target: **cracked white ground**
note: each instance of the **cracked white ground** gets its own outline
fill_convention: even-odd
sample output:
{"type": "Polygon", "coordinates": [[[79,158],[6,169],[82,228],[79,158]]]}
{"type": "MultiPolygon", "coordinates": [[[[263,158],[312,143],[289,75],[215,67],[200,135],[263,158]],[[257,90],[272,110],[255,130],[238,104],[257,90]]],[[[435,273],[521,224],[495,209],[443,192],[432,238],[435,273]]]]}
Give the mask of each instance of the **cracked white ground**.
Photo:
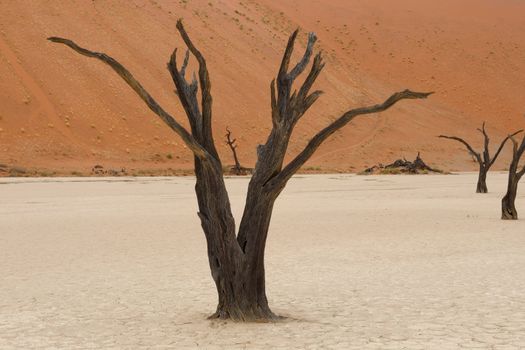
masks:
{"type": "MultiPolygon", "coordinates": [[[[363,176],[342,175],[296,176],[276,204],[267,249],[267,290],[273,311],[288,318],[276,324],[237,324],[205,320],[216,308],[216,294],[208,267],[205,242],[196,213],[194,178],[80,179],[0,179],[0,349],[270,349],[333,349],[525,349],[525,182],[516,204],[523,219],[516,222],[500,221],[500,201],[506,186],[506,174],[490,173],[488,178],[489,194],[475,194],[476,174],[440,176],[363,176]]],[[[241,215],[247,178],[227,179],[237,223],[241,215]]]]}

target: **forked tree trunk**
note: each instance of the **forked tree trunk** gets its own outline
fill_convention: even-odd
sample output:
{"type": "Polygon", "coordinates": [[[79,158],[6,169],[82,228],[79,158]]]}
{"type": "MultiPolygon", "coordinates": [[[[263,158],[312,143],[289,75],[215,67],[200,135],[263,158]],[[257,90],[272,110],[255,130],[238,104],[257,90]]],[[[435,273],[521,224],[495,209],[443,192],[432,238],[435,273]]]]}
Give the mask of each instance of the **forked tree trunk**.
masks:
{"type": "Polygon", "coordinates": [[[488,172],[497,159],[507,141],[513,136],[524,131],[520,130],[506,137],[501,143],[498,149],[493,157],[490,156],[489,146],[490,140],[485,128],[485,122],[483,122],[482,127],[477,129],[484,136],[484,145],[482,153],[476,152],[471,145],[461,138],[454,136],[449,136],[441,135],[437,137],[441,138],[450,139],[462,143],[467,149],[470,154],[475,158],[479,165],[479,172],[476,193],[488,193],[488,190],[486,180],[488,172]]]}
{"type": "Polygon", "coordinates": [[[210,270],[218,291],[218,306],[212,317],[238,321],[273,320],[277,318],[269,307],[266,293],[264,259],[269,226],[275,201],[288,181],[313,154],[325,140],[356,117],[385,111],[403,99],[423,99],[432,94],[414,92],[407,90],[394,94],[381,104],[349,110],[314,136],[304,149],[285,166],[284,159],[294,127],[299,120],[321,95],[321,91],[309,92],[324,66],[321,54],[315,56],[309,72],[299,89],[291,92],[295,79],[304,72],[311,59],[316,38],[312,32],[309,36],[306,50],[300,61],[290,70],[289,65],[298,31],[293,32],[288,42],[277,77],[271,83],[272,129],[265,144],[257,147],[257,162],[249,185],[243,216],[237,233],[222,172],[222,165],[214,143],[211,126],[212,106],[211,85],[205,59],[193,44],[179,19],[177,28],[188,50],[180,69],[177,64],[177,50],[173,52],[167,67],[177,89],[178,97],[187,115],[191,128],[191,134],[159,105],[127,69],[114,59],[104,54],[84,49],[68,39],[53,37],[49,41],[65,44],[82,55],[95,58],[109,65],[170,128],[179,135],[195,156],[196,191],[202,228],[206,238],[210,270]],[[189,82],[184,78],[191,53],[197,59],[199,66],[198,77],[189,82]],[[196,98],[200,85],[201,99],[196,98]]]}
{"type": "MultiPolygon", "coordinates": [[[[231,245],[227,246],[225,249],[212,246],[208,243],[208,254],[212,276],[216,285],[218,296],[218,305],[215,313],[209,318],[231,319],[239,321],[268,320],[278,319],[270,310],[266,296],[265,281],[264,260],[256,261],[253,256],[248,256],[237,252],[239,246],[231,245]]],[[[213,230],[209,230],[206,235],[214,234],[218,233],[213,230]]]]}
{"type": "Polygon", "coordinates": [[[519,146],[516,140],[511,136],[511,140],[513,144],[513,157],[509,169],[507,192],[502,199],[502,220],[518,220],[518,214],[515,206],[515,202],[517,195],[518,185],[520,180],[525,173],[525,166],[519,171],[519,163],[522,156],[525,151],[525,136],[519,146]]]}
{"type": "MultiPolygon", "coordinates": [[[[228,244],[223,251],[221,245],[210,247],[209,243],[208,255],[213,278],[217,288],[219,302],[216,311],[210,318],[231,319],[239,321],[270,320],[275,320],[279,318],[271,311],[266,294],[264,256],[269,226],[274,203],[276,198],[273,193],[265,191],[253,182],[250,189],[258,193],[254,196],[253,191],[247,200],[245,211],[237,240],[228,244]],[[248,241],[249,237],[253,237],[253,241],[248,241]],[[243,239],[242,243],[238,239],[243,239]]],[[[207,225],[203,220],[203,227],[208,241],[213,240],[212,236],[221,236],[216,225],[207,225]]]]}
{"type": "Polygon", "coordinates": [[[250,228],[249,235],[255,236],[259,241],[253,244],[254,249],[250,251],[246,251],[240,258],[236,273],[223,276],[230,286],[225,287],[222,285],[218,285],[219,303],[215,314],[211,318],[231,319],[244,321],[257,320],[276,320],[278,317],[271,311],[266,294],[265,271],[264,257],[267,235],[273,206],[273,202],[266,197],[261,199],[249,220],[250,228]]]}

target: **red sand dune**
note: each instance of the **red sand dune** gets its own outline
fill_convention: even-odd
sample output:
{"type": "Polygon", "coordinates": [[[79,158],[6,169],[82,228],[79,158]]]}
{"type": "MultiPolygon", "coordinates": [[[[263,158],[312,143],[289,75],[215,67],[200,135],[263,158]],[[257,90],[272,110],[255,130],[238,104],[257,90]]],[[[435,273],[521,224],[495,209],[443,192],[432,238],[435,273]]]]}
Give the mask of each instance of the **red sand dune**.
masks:
{"type": "MultiPolygon", "coordinates": [[[[229,126],[238,140],[240,157],[244,166],[254,166],[256,144],[263,142],[270,128],[269,83],[276,73],[288,35],[297,27],[302,29],[296,56],[304,45],[307,31],[315,31],[328,64],[317,85],[325,94],[303,119],[296,129],[289,152],[290,156],[298,152],[317,130],[351,107],[380,102],[393,92],[404,88],[437,92],[429,101],[405,101],[381,115],[357,119],[328,141],[307,165],[315,169],[352,171],[404,156],[412,158],[418,150],[429,164],[452,170],[474,170],[477,166],[459,144],[435,138],[441,133],[462,135],[478,146],[482,141],[476,129],[484,119],[495,142],[511,131],[525,126],[525,2],[514,0],[397,0],[258,0],[187,0],[41,1],[2,1],[0,5],[0,163],[67,173],[74,171],[87,172],[97,163],[109,168],[144,169],[187,169],[192,167],[192,157],[179,138],[160,122],[108,67],[97,61],[80,56],[64,46],[50,43],[44,39],[52,35],[67,37],[88,48],[108,53],[129,68],[150,92],[179,120],[187,124],[165,65],[173,47],[184,48],[175,28],[175,21],[182,16],[193,39],[207,58],[213,84],[215,137],[225,163],[232,163],[231,155],[223,140],[225,128],[229,126]]],[[[505,169],[509,149],[495,167],[505,169]]]]}

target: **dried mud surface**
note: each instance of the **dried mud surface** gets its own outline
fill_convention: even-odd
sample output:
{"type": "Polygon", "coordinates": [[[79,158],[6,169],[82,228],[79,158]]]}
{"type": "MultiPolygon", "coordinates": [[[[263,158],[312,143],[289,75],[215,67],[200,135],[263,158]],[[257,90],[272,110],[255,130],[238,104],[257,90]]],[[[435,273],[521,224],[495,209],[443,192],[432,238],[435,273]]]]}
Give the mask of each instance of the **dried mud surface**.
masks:
{"type": "MultiPolygon", "coordinates": [[[[205,320],[215,309],[216,297],[206,258],[205,243],[197,218],[192,178],[90,179],[12,179],[0,181],[0,221],[2,226],[0,264],[0,348],[7,349],[443,349],[525,349],[525,288],[524,221],[504,222],[499,219],[500,196],[505,186],[505,174],[489,174],[489,195],[474,194],[476,175],[374,176],[323,175],[294,177],[276,205],[267,250],[267,289],[273,311],[288,318],[275,324],[235,324],[205,320]]],[[[247,178],[232,178],[227,180],[235,215],[240,218],[247,178]]],[[[517,200],[518,211],[525,215],[525,198],[522,193],[517,200]]]]}

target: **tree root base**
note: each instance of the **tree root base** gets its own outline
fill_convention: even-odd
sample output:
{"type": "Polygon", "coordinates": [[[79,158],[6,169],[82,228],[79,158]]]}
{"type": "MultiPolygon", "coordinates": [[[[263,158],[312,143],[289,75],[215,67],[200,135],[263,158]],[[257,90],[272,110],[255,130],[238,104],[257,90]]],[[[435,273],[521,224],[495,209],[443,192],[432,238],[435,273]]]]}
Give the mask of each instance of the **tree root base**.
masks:
{"type": "Polygon", "coordinates": [[[263,310],[259,309],[254,311],[255,310],[241,311],[240,309],[236,309],[227,311],[227,310],[222,309],[217,311],[208,317],[209,320],[229,320],[235,322],[243,322],[247,323],[251,322],[258,323],[267,323],[276,322],[284,319],[284,317],[280,317],[275,314],[270,310],[263,310]]]}
{"type": "Polygon", "coordinates": [[[507,215],[503,214],[505,215],[502,215],[501,219],[504,220],[518,220],[518,217],[517,216],[507,215]]]}

